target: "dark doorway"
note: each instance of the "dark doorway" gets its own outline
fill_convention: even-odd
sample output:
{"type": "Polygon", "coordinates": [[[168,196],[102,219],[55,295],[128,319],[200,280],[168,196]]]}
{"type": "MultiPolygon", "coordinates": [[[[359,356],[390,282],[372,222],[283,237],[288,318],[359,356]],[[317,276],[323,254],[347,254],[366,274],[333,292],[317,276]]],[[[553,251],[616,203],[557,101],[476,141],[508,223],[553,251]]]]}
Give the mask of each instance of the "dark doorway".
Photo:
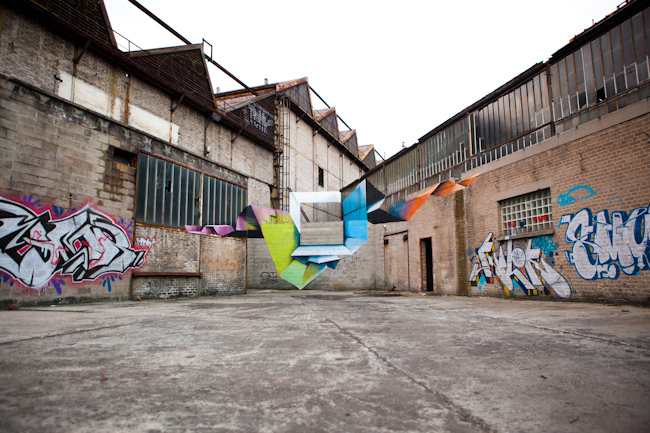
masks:
{"type": "Polygon", "coordinates": [[[422,285],[421,290],[426,291],[433,292],[434,288],[433,273],[432,242],[431,238],[424,238],[420,239],[421,257],[421,265],[422,279],[421,277],[422,285]]]}

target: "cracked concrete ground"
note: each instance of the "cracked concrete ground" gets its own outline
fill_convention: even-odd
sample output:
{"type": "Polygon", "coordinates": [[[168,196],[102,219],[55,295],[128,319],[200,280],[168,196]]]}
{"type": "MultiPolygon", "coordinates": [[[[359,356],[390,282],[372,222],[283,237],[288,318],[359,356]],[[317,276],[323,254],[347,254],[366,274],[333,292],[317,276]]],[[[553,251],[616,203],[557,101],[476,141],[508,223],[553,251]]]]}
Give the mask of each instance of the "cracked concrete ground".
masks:
{"type": "Polygon", "coordinates": [[[215,432],[396,432],[490,432],[650,432],[650,310],[636,307],[476,298],[419,296],[372,296],[343,292],[293,291],[255,291],[243,296],[155,302],[133,302],[43,307],[0,312],[0,432],[215,432]]]}

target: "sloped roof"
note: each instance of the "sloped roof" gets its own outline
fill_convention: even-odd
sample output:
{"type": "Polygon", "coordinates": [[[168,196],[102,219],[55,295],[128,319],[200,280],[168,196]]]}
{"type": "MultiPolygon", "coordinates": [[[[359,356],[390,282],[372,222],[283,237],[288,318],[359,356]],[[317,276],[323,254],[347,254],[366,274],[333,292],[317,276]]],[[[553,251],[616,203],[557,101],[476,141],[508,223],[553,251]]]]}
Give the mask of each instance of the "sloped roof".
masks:
{"type": "Polygon", "coordinates": [[[67,0],[63,1],[49,0],[24,0],[19,2],[27,6],[31,6],[38,11],[55,17],[57,21],[67,26],[76,33],[94,41],[113,48],[117,47],[113,31],[104,4],[103,0],[67,0]]]}
{"type": "Polygon", "coordinates": [[[207,107],[214,107],[214,97],[206,62],[203,53],[203,48],[201,44],[130,52],[128,55],[132,61],[150,74],[162,81],[165,85],[178,91],[179,95],[184,95],[207,107]]]}
{"type": "Polygon", "coordinates": [[[341,140],[340,139],[337,118],[336,112],[334,107],[332,107],[327,109],[315,110],[314,115],[316,119],[322,126],[324,128],[337,139],[341,140]]]}
{"type": "Polygon", "coordinates": [[[340,131],[341,141],[351,152],[361,160],[363,160],[360,154],[356,134],[356,130],[343,130],[345,131],[340,131]]]}
{"type": "Polygon", "coordinates": [[[359,152],[359,158],[369,169],[373,169],[376,165],[374,145],[364,145],[358,146],[359,152]]]}

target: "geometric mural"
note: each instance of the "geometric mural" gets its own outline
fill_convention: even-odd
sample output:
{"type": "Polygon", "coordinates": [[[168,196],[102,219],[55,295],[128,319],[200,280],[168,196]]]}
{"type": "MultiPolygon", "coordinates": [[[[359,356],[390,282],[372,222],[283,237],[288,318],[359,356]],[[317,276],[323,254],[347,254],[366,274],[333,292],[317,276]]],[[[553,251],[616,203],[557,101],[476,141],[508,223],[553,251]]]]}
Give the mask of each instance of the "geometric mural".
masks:
{"type": "Polygon", "coordinates": [[[187,231],[192,233],[215,234],[222,236],[264,237],[279,276],[286,281],[300,289],[304,288],[328,267],[335,269],[342,256],[352,256],[368,239],[368,222],[375,224],[409,220],[432,194],[440,196],[454,192],[467,186],[448,181],[434,185],[417,196],[387,212],[380,209],[386,197],[367,180],[363,180],[350,192],[329,191],[323,192],[306,192],[290,193],[290,207],[289,212],[256,206],[248,206],[239,215],[234,229],[230,226],[186,226],[187,231]],[[305,203],[323,203],[341,203],[344,232],[343,243],[338,245],[300,245],[300,204],[305,203]]]}

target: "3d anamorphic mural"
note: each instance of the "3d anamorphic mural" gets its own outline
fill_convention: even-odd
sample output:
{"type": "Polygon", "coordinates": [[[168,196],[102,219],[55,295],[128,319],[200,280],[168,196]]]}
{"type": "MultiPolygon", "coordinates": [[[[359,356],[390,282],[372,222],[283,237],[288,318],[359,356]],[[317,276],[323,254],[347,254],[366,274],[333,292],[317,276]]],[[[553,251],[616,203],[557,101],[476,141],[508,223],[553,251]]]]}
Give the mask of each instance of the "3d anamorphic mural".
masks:
{"type": "Polygon", "coordinates": [[[388,212],[380,209],[386,197],[368,181],[363,180],[350,192],[329,191],[323,192],[305,192],[291,193],[289,212],[254,206],[249,206],[240,213],[235,228],[227,225],[209,226],[186,226],[187,232],[203,234],[216,234],[221,236],[264,237],[279,276],[301,290],[317,277],[328,267],[335,269],[341,257],[352,256],[368,239],[368,223],[376,224],[399,221],[408,221],[431,195],[440,196],[446,195],[467,187],[476,178],[474,177],[458,184],[448,181],[433,185],[415,197],[395,207],[388,212]],[[301,245],[300,207],[301,203],[341,203],[344,235],[342,244],[332,245],[301,245]]]}

